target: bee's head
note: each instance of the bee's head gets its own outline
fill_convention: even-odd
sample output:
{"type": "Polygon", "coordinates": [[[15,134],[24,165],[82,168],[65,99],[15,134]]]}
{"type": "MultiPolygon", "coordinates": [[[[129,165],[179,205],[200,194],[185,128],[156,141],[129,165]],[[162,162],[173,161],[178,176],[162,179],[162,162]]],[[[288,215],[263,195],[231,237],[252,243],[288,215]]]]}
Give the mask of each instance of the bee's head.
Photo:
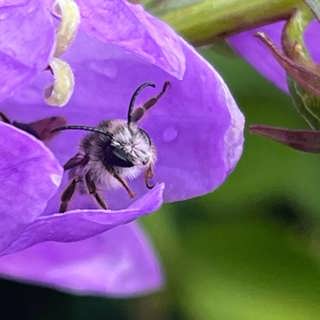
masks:
{"type": "MultiPolygon", "coordinates": [[[[155,149],[148,134],[143,129],[139,128],[137,123],[143,116],[144,112],[152,106],[161,96],[165,91],[169,84],[169,82],[165,82],[162,90],[159,95],[148,100],[143,106],[138,108],[135,111],[135,102],[138,95],[147,87],[155,87],[155,83],[147,82],[139,86],[132,95],[128,110],[127,122],[121,120],[121,124],[117,126],[116,130],[113,131],[110,145],[111,151],[111,155],[108,155],[108,162],[115,166],[123,167],[146,166],[155,161],[156,153],[155,149]]],[[[110,150],[105,151],[109,152],[110,150]]]]}
{"type": "Polygon", "coordinates": [[[112,156],[113,159],[110,159],[113,165],[121,167],[146,166],[153,162],[155,159],[155,149],[148,134],[144,130],[140,128],[135,124],[133,124],[129,127],[125,121],[113,132],[113,136],[110,144],[112,156]]]}

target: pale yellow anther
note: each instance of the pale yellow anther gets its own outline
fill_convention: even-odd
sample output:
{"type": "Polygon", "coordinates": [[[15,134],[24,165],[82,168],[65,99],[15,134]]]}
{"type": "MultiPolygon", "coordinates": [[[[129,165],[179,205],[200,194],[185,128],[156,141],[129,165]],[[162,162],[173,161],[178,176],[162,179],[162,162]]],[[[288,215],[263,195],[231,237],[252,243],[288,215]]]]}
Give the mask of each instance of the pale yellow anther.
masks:
{"type": "Polygon", "coordinates": [[[80,23],[80,12],[79,8],[77,4],[74,0],[57,0],[56,3],[59,15],[61,15],[61,21],[57,32],[56,45],[54,56],[58,57],[66,51],[71,44],[75,37],[80,23]]]}
{"type": "Polygon", "coordinates": [[[69,48],[75,37],[80,23],[80,11],[77,3],[73,0],[57,0],[55,4],[57,12],[60,18],[60,22],[56,36],[56,46],[54,54],[54,58],[50,61],[49,68],[53,74],[54,80],[53,85],[45,90],[45,100],[48,105],[62,107],[67,104],[73,92],[74,84],[74,76],[71,68],[69,64],[57,58],[65,52],[69,48]]]}
{"type": "Polygon", "coordinates": [[[67,104],[73,92],[74,84],[74,76],[71,67],[65,62],[57,58],[53,58],[49,66],[52,72],[54,77],[54,81],[53,85],[46,89],[45,94],[45,100],[47,104],[53,106],[62,107],[67,104]]]}

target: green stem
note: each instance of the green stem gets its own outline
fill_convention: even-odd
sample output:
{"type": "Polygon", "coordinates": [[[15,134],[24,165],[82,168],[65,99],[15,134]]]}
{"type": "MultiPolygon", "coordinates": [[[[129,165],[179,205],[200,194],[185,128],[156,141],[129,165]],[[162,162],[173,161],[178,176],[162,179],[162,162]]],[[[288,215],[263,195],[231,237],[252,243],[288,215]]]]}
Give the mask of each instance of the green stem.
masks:
{"type": "Polygon", "coordinates": [[[306,6],[301,6],[291,17],[288,21],[283,31],[282,38],[282,42],[283,48],[287,55],[294,60],[303,62],[303,60],[308,61],[310,60],[310,57],[304,41],[304,32],[309,24],[314,18],[312,11],[306,6]]]}
{"type": "Polygon", "coordinates": [[[310,8],[313,12],[315,16],[316,16],[319,21],[320,19],[320,0],[305,0],[305,2],[310,8]]]}
{"type": "Polygon", "coordinates": [[[304,2],[303,0],[159,0],[157,1],[143,0],[148,2],[148,7],[179,32],[188,40],[197,45],[207,44],[211,42],[215,37],[228,34],[266,23],[270,21],[275,21],[279,19],[288,17],[292,12],[304,2]]]}

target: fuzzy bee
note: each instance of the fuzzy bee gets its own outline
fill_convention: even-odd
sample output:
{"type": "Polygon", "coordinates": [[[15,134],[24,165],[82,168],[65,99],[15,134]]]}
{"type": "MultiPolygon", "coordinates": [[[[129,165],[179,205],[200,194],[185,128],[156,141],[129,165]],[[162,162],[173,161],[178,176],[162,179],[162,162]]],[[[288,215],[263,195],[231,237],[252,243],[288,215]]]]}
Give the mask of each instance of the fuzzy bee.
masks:
{"type": "Polygon", "coordinates": [[[93,127],[78,125],[71,125],[55,128],[53,132],[65,130],[81,130],[90,131],[91,133],[84,137],[80,144],[78,153],[68,160],[64,166],[64,170],[69,170],[69,183],[63,192],[61,197],[60,212],[65,212],[77,186],[92,196],[101,208],[107,209],[108,207],[106,202],[100,193],[101,188],[112,188],[122,186],[133,199],[134,193],[130,188],[126,179],[134,179],[144,171],[144,177],[146,188],[153,188],[151,181],[153,177],[153,169],[156,159],[156,148],[147,132],[138,126],[138,121],[142,119],[146,111],[156,104],[159,99],[166,91],[169,85],[168,81],[164,83],[160,93],[147,101],[143,105],[136,108],[134,107],[137,96],[147,87],[156,87],[153,83],[146,82],[139,86],[133,94],[129,106],[127,120],[123,119],[107,120],[100,123],[97,127],[93,127]]]}

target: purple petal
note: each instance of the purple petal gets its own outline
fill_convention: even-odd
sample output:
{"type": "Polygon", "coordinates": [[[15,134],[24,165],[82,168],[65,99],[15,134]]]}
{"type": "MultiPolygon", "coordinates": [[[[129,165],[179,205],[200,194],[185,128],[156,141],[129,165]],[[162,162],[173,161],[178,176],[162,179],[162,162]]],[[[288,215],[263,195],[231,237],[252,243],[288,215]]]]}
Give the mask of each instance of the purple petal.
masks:
{"type": "Polygon", "coordinates": [[[28,224],[35,220],[44,210],[50,197],[56,192],[61,180],[62,172],[61,168],[52,154],[41,142],[29,135],[13,127],[0,122],[0,157],[1,161],[0,166],[0,214],[1,218],[0,231],[0,250],[3,250],[25,227],[28,224]]]}
{"type": "Polygon", "coordinates": [[[318,20],[314,20],[314,21],[310,23],[305,32],[305,40],[307,48],[308,48],[313,59],[316,63],[320,63],[320,48],[317,40],[320,36],[320,23],[318,20]]]}
{"type": "Polygon", "coordinates": [[[54,30],[49,13],[42,2],[38,0],[27,0],[23,1],[13,0],[7,0],[0,3],[0,101],[13,93],[13,91],[28,83],[41,71],[48,65],[48,61],[54,44],[54,30]]]}
{"type": "Polygon", "coordinates": [[[91,210],[79,210],[69,211],[65,213],[39,217],[27,226],[17,237],[1,254],[10,254],[24,249],[39,243],[47,241],[68,242],[77,241],[89,238],[93,236],[130,222],[142,216],[157,210],[161,205],[164,185],[158,185],[141,198],[134,202],[129,208],[117,211],[91,210]]]}
{"type": "MultiPolygon", "coordinates": [[[[63,116],[72,124],[96,125],[103,119],[125,118],[132,93],[142,82],[151,81],[157,83],[157,89],[145,91],[139,98],[139,103],[158,93],[164,81],[170,81],[171,87],[145,118],[142,127],[149,133],[157,148],[158,158],[155,170],[155,181],[166,183],[164,199],[168,201],[182,200],[209,192],[223,183],[238,161],[242,151],[244,119],[226,85],[214,69],[191,47],[163,23],[144,12],[141,6],[134,6],[122,1],[79,1],[82,12],[82,27],[72,47],[64,56],[73,68],[76,81],[75,91],[68,105],[59,111],[44,105],[41,93],[52,75],[43,72],[31,86],[22,89],[11,98],[7,99],[0,107],[11,119],[27,123],[51,116],[63,116]]],[[[35,281],[78,292],[122,295],[145,291],[158,287],[161,281],[159,269],[151,252],[140,254],[141,249],[134,249],[134,240],[126,241],[127,227],[122,227],[122,236],[117,235],[116,244],[105,238],[119,230],[114,228],[132,221],[159,208],[162,203],[163,183],[148,192],[141,177],[130,184],[140,199],[129,206],[126,193],[122,190],[112,191],[106,189],[106,198],[111,208],[121,210],[115,211],[91,210],[95,205],[90,197],[77,195],[72,204],[73,208],[85,208],[81,210],[72,210],[63,214],[56,214],[62,189],[50,200],[43,215],[30,221],[28,225],[14,233],[14,240],[1,251],[0,268],[5,276],[35,281]],[[118,241],[120,250],[123,239],[123,255],[133,254],[133,276],[121,275],[113,284],[108,283],[115,273],[121,272],[121,255],[117,255],[118,241]],[[113,260],[100,260],[102,252],[107,252],[113,260]],[[139,279],[125,285],[125,278],[139,279]],[[31,260],[30,267],[23,267],[31,260]]],[[[48,144],[62,164],[77,152],[83,132],[62,132],[48,144]]],[[[138,237],[137,246],[145,246],[138,237]]]]}
{"type": "MultiPolygon", "coordinates": [[[[258,32],[263,32],[270,37],[277,47],[281,48],[281,34],[285,23],[283,20],[279,22],[260,27],[229,37],[228,40],[231,46],[263,75],[270,80],[281,89],[286,92],[288,92],[287,80],[286,79],[286,74],[284,70],[272,55],[268,49],[261,43],[262,42],[253,35],[258,32]]],[[[320,35],[320,23],[317,21],[313,21],[308,27],[305,33],[305,41],[312,57],[316,62],[320,63],[320,48],[316,39],[318,39],[320,35]]]]}
{"type": "Polygon", "coordinates": [[[277,47],[281,48],[281,33],[285,22],[281,21],[276,23],[264,26],[234,35],[228,38],[228,41],[234,49],[267,78],[273,82],[281,89],[288,92],[288,89],[286,81],[286,73],[270,52],[261,42],[261,41],[254,36],[258,32],[264,32],[272,41],[277,47]]]}
{"type": "Polygon", "coordinates": [[[83,241],[68,243],[61,243],[49,242],[43,243],[18,253],[6,256],[0,258],[0,273],[2,277],[46,285],[77,294],[91,294],[121,296],[128,296],[146,293],[158,289],[162,283],[162,277],[161,270],[150,244],[136,224],[129,224],[83,241]]]}
{"type": "MultiPolygon", "coordinates": [[[[80,32],[71,49],[65,56],[72,66],[77,80],[73,97],[65,108],[59,110],[59,115],[64,116],[70,124],[80,124],[95,125],[104,119],[125,118],[132,93],[144,81],[154,81],[157,85],[157,89],[147,89],[139,98],[138,103],[145,100],[158,93],[165,80],[171,81],[171,87],[141,123],[142,127],[149,133],[157,148],[158,156],[155,171],[155,181],[165,183],[166,187],[164,201],[177,201],[208,193],[222,184],[236,164],[242,152],[244,119],[226,85],[214,69],[192,48],[181,40],[181,44],[187,61],[185,74],[183,80],[179,80],[153,65],[149,64],[115,46],[105,44],[80,32]]],[[[36,113],[38,119],[58,114],[57,111],[45,106],[42,101],[42,94],[46,79],[38,79],[37,83],[22,91],[3,105],[3,110],[8,112],[11,118],[27,122],[33,121],[36,113]]],[[[63,132],[50,142],[50,147],[61,162],[64,163],[75,154],[82,136],[83,132],[63,132]]],[[[112,208],[124,208],[128,202],[126,193],[122,190],[107,192],[106,198],[112,208]]],[[[141,177],[131,183],[133,189],[140,197],[146,190],[141,177]]],[[[57,211],[58,195],[51,203],[48,213],[57,211]]]]}
{"type": "Polygon", "coordinates": [[[143,58],[147,62],[155,65],[161,68],[178,79],[182,79],[185,69],[185,59],[180,39],[169,26],[145,12],[142,6],[130,4],[128,1],[120,0],[77,0],[81,10],[82,22],[82,26],[87,33],[103,42],[116,45],[143,58]]]}

